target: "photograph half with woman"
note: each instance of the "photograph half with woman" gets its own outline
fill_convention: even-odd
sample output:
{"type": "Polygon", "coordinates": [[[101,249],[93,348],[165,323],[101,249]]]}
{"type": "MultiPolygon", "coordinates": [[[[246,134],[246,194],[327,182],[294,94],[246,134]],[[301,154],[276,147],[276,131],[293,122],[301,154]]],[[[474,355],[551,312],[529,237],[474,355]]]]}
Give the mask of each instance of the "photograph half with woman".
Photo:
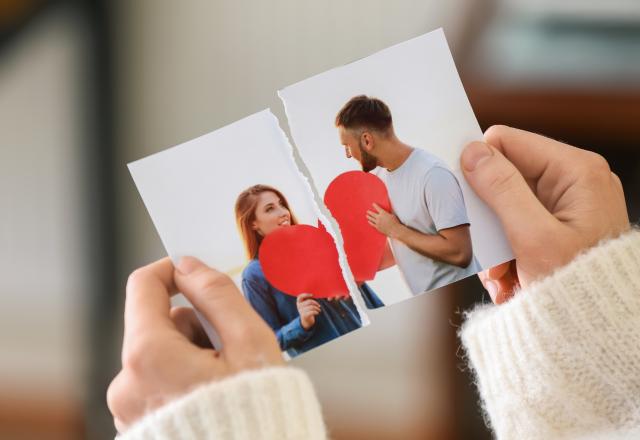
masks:
{"type": "MultiPolygon", "coordinates": [[[[282,350],[293,357],[351,331],[361,327],[360,317],[352,297],[316,298],[310,293],[303,293],[296,297],[285,293],[276,288],[266,279],[258,257],[261,243],[266,236],[280,228],[296,225],[297,220],[282,192],[275,188],[267,185],[257,184],[246,189],[238,196],[235,207],[236,220],[249,262],[243,270],[241,283],[243,294],[253,307],[274,331],[282,350]]],[[[379,298],[365,283],[358,287],[368,308],[375,308],[383,305],[379,298]]]]}

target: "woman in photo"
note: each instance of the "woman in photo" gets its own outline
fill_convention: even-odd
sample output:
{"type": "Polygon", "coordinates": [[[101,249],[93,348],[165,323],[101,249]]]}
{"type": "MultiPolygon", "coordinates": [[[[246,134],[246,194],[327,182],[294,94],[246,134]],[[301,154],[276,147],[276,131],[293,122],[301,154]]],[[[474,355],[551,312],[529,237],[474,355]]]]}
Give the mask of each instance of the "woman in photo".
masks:
{"type": "MultiPolygon", "coordinates": [[[[259,248],[264,237],[279,228],[297,224],[297,220],[292,212],[286,199],[280,191],[270,186],[258,184],[247,189],[238,196],[235,207],[236,220],[249,261],[242,274],[242,289],[245,296],[250,303],[275,332],[281,348],[293,357],[344,334],[360,327],[361,323],[359,315],[351,297],[328,299],[313,299],[312,294],[306,293],[295,297],[284,293],[274,287],[266,280],[258,258],[259,248]]],[[[364,285],[360,287],[368,307],[378,307],[383,305],[372,290],[364,285]]]]}

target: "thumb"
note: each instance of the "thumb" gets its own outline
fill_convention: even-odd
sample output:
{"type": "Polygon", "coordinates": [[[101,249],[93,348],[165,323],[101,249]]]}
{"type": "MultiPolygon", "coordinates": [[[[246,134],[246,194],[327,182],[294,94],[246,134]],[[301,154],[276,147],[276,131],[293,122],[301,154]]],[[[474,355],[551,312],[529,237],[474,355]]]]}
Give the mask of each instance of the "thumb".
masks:
{"type": "Polygon", "coordinates": [[[222,345],[226,347],[230,344],[241,343],[247,334],[247,328],[253,328],[260,318],[244,299],[239,290],[229,276],[207,266],[194,257],[183,257],[177,266],[174,276],[177,287],[190,302],[201,312],[214,328],[220,337],[222,345]]]}
{"type": "Polygon", "coordinates": [[[469,184],[480,198],[496,213],[504,228],[508,238],[515,250],[524,234],[528,234],[526,225],[532,225],[543,226],[555,220],[537,198],[519,171],[501,152],[486,143],[478,142],[472,142],[463,151],[461,157],[461,166],[465,177],[469,184]]]}

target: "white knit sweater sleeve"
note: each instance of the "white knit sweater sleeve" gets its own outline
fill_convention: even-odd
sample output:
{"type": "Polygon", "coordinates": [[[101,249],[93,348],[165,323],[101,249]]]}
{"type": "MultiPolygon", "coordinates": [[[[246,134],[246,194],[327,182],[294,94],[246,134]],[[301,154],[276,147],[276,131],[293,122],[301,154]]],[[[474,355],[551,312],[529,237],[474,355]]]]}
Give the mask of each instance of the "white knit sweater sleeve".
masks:
{"type": "Polygon", "coordinates": [[[589,250],[550,276],[519,292],[511,301],[499,306],[482,306],[470,313],[461,331],[461,338],[475,373],[486,416],[498,439],[625,438],[640,438],[640,232],[634,230],[589,250]]]}
{"type": "Polygon", "coordinates": [[[318,440],[326,438],[325,427],[316,395],[308,376],[301,370],[290,367],[274,367],[266,369],[244,372],[226,379],[204,385],[149,414],[125,433],[119,440],[150,439],[188,439],[192,440],[211,439],[255,440],[260,439],[301,439],[318,440]]]}

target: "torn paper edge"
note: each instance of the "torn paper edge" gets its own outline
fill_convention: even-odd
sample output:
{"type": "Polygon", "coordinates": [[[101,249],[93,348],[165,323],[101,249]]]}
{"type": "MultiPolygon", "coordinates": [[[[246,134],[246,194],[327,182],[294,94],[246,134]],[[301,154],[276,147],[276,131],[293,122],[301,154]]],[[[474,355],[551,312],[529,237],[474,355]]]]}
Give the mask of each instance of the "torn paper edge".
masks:
{"type": "MultiPolygon", "coordinates": [[[[357,292],[357,294],[351,294],[359,314],[360,314],[363,327],[371,323],[367,314],[367,309],[359,289],[349,266],[344,248],[344,242],[341,231],[338,223],[324,203],[324,199],[320,196],[318,192],[312,176],[301,155],[294,141],[290,139],[279,124],[278,125],[280,130],[291,150],[291,158],[299,171],[300,176],[304,179],[306,185],[309,193],[313,198],[314,206],[317,210],[318,217],[328,232],[332,237],[338,251],[339,263],[343,277],[347,282],[350,292],[357,292]]],[[[291,119],[286,104],[279,91],[277,93],[283,105],[288,123],[291,119]]],[[[289,123],[289,129],[294,133],[289,123]]],[[[274,114],[273,117],[279,122],[274,114]]]]}
{"type": "MultiPolygon", "coordinates": [[[[446,43],[446,38],[443,27],[439,27],[431,31],[376,51],[367,55],[329,69],[288,85],[283,88],[278,90],[277,94],[283,106],[289,129],[291,133],[291,140],[287,135],[279,124],[280,129],[287,140],[293,152],[293,156],[297,166],[307,183],[311,188],[314,199],[315,205],[318,206],[323,218],[322,222],[327,226],[325,220],[329,222],[331,229],[330,233],[336,243],[339,255],[339,262],[343,272],[343,276],[348,282],[350,290],[354,288],[358,293],[355,303],[360,314],[368,317],[366,322],[369,322],[368,316],[363,311],[368,309],[363,304],[363,299],[359,289],[358,289],[346,258],[346,254],[344,250],[344,242],[339,225],[326,206],[323,199],[319,195],[311,173],[305,163],[295,141],[300,136],[296,136],[295,131],[291,123],[292,119],[291,115],[287,107],[286,101],[282,94],[286,90],[299,84],[321,75],[325,75],[352,64],[398,46],[406,44],[432,34],[442,34],[446,43]]],[[[407,298],[403,300],[389,305],[385,304],[386,307],[405,301],[412,298],[407,298]]],[[[474,111],[468,103],[472,112],[474,111]]],[[[464,89],[462,83],[460,86],[464,89]]]]}
{"type": "MultiPolygon", "coordinates": [[[[302,160],[297,150],[280,124],[280,120],[273,113],[269,107],[214,130],[219,130],[242,121],[247,118],[260,114],[264,114],[273,119],[277,133],[281,138],[282,142],[288,147],[287,156],[299,177],[311,202],[313,211],[332,238],[338,252],[340,266],[343,278],[346,283],[361,320],[361,328],[370,325],[370,320],[363,305],[361,296],[353,293],[359,291],[347,263],[343,248],[343,242],[340,233],[336,233],[337,224],[330,215],[324,204],[323,200],[318,194],[307,167],[302,160]]],[[[190,303],[210,340],[215,348],[219,350],[223,347],[219,336],[209,321],[190,303]]],[[[152,210],[143,197],[137,180],[133,171],[139,163],[152,156],[163,153],[165,149],[128,163],[127,167],[138,192],[149,215],[153,220],[152,210]]],[[[160,240],[165,250],[170,253],[166,244],[155,223],[152,222],[160,240]]],[[[202,135],[168,148],[177,148],[194,140],[210,134],[206,133],[202,135]]],[[[174,265],[179,263],[173,255],[171,258],[174,265]]],[[[288,360],[289,356],[283,351],[284,360],[288,360]]]]}
{"type": "MultiPolygon", "coordinates": [[[[271,109],[266,109],[274,120],[284,143],[289,147],[288,156],[297,171],[300,178],[303,182],[305,188],[308,195],[312,199],[314,211],[318,218],[332,238],[338,252],[338,259],[342,274],[361,319],[362,327],[369,325],[370,321],[359,290],[348,265],[343,245],[344,243],[339,226],[324,203],[323,199],[318,192],[310,172],[302,159],[298,149],[283,129],[278,118],[271,111],[271,109]]],[[[288,120],[290,119],[285,107],[285,113],[288,120]]]]}

